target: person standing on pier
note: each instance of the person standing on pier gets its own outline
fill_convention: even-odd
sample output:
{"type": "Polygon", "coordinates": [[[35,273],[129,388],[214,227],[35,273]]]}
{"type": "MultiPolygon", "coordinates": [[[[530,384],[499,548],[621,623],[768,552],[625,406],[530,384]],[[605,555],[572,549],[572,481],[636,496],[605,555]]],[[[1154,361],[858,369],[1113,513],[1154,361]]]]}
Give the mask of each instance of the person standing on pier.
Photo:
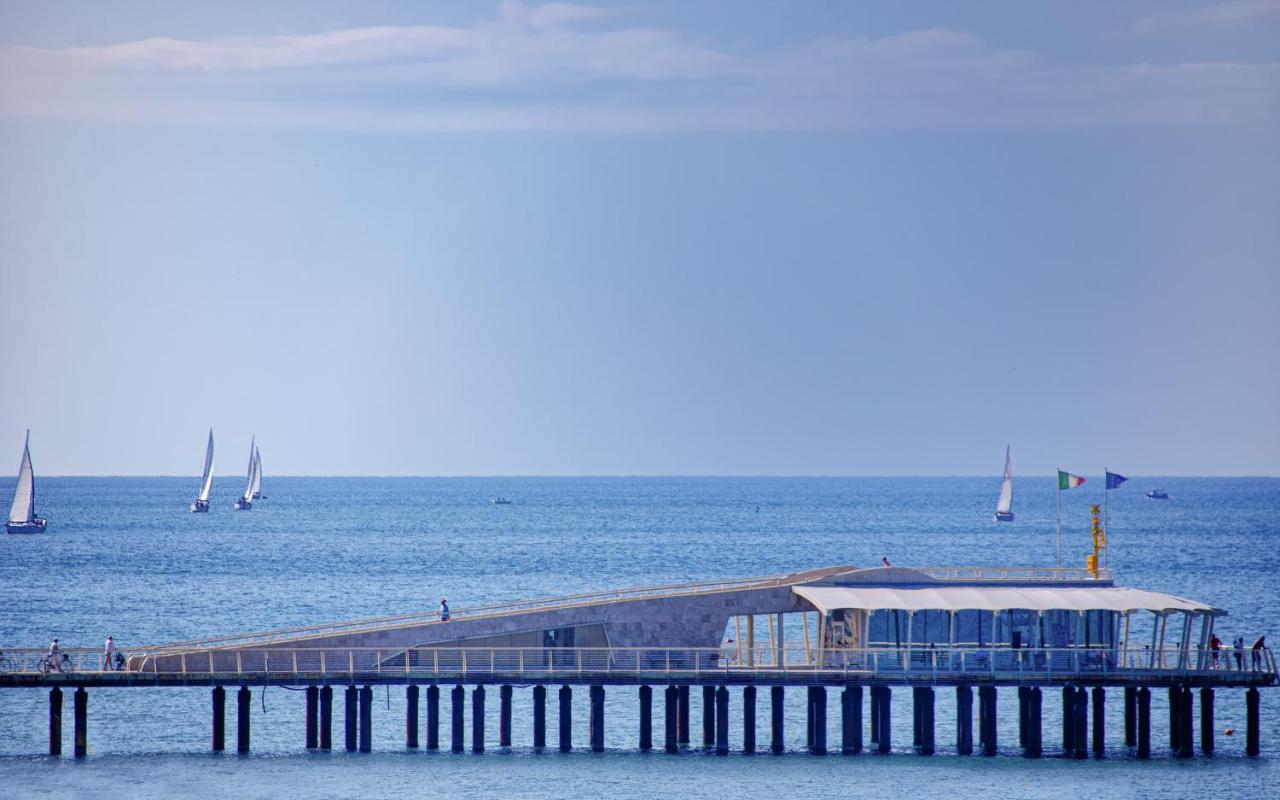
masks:
{"type": "Polygon", "coordinates": [[[115,653],[115,648],[113,638],[110,634],[105,641],[103,659],[103,671],[113,669],[113,661],[115,653]]]}
{"type": "Polygon", "coordinates": [[[1251,657],[1253,670],[1257,671],[1261,669],[1262,657],[1262,653],[1265,647],[1265,636],[1262,636],[1253,644],[1251,657]]]}
{"type": "Polygon", "coordinates": [[[1212,668],[1216,669],[1219,665],[1220,649],[1221,651],[1222,644],[1221,640],[1214,634],[1210,637],[1209,645],[1211,652],[1212,664],[1212,668]]]}
{"type": "Polygon", "coordinates": [[[885,567],[890,567],[891,565],[890,561],[886,557],[882,557],[882,566],[885,567]]]}
{"type": "Polygon", "coordinates": [[[448,621],[450,617],[450,611],[446,599],[441,599],[439,614],[441,621],[448,621]]]}
{"type": "Polygon", "coordinates": [[[1243,637],[1237,637],[1234,643],[1234,653],[1238,671],[1243,671],[1244,642],[1243,637]]]}

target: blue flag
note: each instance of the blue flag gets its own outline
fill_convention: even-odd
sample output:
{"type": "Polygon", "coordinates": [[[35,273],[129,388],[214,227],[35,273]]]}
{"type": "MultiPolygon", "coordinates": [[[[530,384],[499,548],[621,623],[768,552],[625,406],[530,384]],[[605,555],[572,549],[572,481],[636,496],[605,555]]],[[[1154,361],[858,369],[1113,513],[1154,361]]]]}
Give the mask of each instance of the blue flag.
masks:
{"type": "Polygon", "coordinates": [[[1105,473],[1105,488],[1109,490],[1118,488],[1123,483],[1129,479],[1127,477],[1114,473],[1108,472],[1105,473]]]}

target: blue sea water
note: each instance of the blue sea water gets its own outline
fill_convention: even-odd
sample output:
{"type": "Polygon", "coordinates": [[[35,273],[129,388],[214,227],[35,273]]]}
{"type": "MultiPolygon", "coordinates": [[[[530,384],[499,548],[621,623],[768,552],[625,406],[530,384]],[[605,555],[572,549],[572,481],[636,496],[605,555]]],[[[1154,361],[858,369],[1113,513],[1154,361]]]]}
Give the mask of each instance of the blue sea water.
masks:
{"type": "MultiPolygon", "coordinates": [[[[268,478],[267,495],[249,513],[230,510],[240,479],[219,479],[209,515],[187,512],[196,480],[172,478],[57,478],[40,480],[39,509],[51,520],[48,535],[0,538],[0,647],[45,646],[54,634],[67,646],[98,646],[110,632],[122,646],[431,609],[445,596],[455,608],[501,600],[666,582],[780,573],[833,564],[874,565],[887,555],[896,565],[1053,565],[1056,484],[1048,477],[1017,479],[1014,524],[990,521],[998,481],[990,478],[486,478],[482,479],[268,478]],[[511,506],[491,505],[494,493],[513,499],[511,506]]],[[[910,698],[895,696],[895,755],[814,757],[803,753],[803,692],[788,693],[789,754],[777,756],[638,753],[634,688],[609,689],[605,754],[531,752],[528,690],[516,690],[514,749],[497,748],[497,701],[490,703],[489,749],[484,755],[410,752],[403,749],[404,691],[376,689],[373,755],[304,751],[301,693],[275,688],[254,691],[252,755],[209,754],[208,689],[91,690],[88,759],[48,758],[46,692],[0,689],[0,797],[552,797],[761,796],[816,797],[1253,797],[1274,795],[1280,784],[1280,689],[1263,692],[1262,758],[1243,756],[1243,735],[1223,736],[1227,726],[1243,731],[1243,691],[1218,692],[1218,754],[1181,763],[1169,757],[1164,693],[1153,696],[1154,761],[1138,763],[1122,747],[1119,696],[1108,698],[1108,759],[1073,763],[1053,756],[1059,705],[1046,695],[1044,729],[1049,756],[1036,762],[1017,757],[1016,699],[1010,690],[1000,696],[1000,759],[954,756],[952,694],[938,692],[938,757],[910,755],[910,698]]],[[[1217,628],[1224,641],[1280,630],[1280,479],[1136,478],[1110,496],[1111,563],[1120,583],[1200,599],[1231,611],[1217,628]],[[1167,502],[1144,498],[1155,487],[1168,489],[1167,502]]],[[[1100,478],[1061,497],[1066,562],[1081,565],[1088,546],[1088,503],[1101,501],[1100,478]]],[[[585,746],[586,692],[577,693],[574,735],[585,746]]],[[[740,737],[740,698],[734,693],[731,728],[740,737]]],[[[838,703],[831,703],[830,735],[838,741],[838,703]]],[[[762,741],[767,741],[767,702],[760,702],[762,741]]],[[[14,479],[0,480],[0,496],[8,498],[14,479]]]]}

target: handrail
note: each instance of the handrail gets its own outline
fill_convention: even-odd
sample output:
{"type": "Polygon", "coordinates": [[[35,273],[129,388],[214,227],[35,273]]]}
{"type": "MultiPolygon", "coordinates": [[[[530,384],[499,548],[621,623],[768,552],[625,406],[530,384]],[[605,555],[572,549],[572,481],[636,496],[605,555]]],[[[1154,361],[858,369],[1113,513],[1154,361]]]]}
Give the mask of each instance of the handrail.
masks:
{"type": "Polygon", "coordinates": [[[1098,568],[1096,576],[1093,570],[1084,568],[1040,567],[941,567],[925,566],[910,568],[936,578],[950,580],[1021,580],[1044,581],[1110,581],[1114,577],[1110,568],[1098,568]]]}
{"type": "Polygon", "coordinates": [[[1101,678],[1254,676],[1271,684],[1280,679],[1272,649],[1248,650],[1238,662],[1230,651],[1180,648],[1134,649],[1095,647],[1029,648],[978,646],[935,647],[918,645],[826,650],[821,654],[798,645],[781,648],[758,646],[750,657],[740,657],[737,646],[716,648],[658,647],[546,648],[525,647],[281,648],[208,651],[199,657],[162,652],[135,652],[121,671],[106,668],[101,650],[65,649],[71,668],[46,674],[39,666],[47,651],[31,648],[8,649],[0,653],[0,674],[33,675],[61,673],[67,677],[89,673],[187,677],[345,678],[387,674],[414,677],[455,678],[478,674],[528,678],[563,673],[578,675],[605,672],[620,676],[759,675],[797,674],[857,676],[862,679],[929,680],[977,677],[1021,682],[1101,678]]]}

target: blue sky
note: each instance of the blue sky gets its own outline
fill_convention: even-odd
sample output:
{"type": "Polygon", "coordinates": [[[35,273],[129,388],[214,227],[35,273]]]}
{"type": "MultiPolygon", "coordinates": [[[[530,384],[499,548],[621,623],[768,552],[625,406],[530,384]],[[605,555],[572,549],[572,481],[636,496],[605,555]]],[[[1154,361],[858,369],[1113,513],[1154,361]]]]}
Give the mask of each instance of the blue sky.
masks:
{"type": "Polygon", "coordinates": [[[274,474],[996,474],[1007,442],[1020,472],[1127,470],[1136,474],[1280,475],[1280,1],[1227,2],[1094,4],[700,3],[0,3],[0,349],[10,378],[0,396],[0,438],[18,459],[23,429],[31,427],[36,468],[45,474],[184,474],[198,471],[206,428],[219,436],[219,472],[238,472],[252,432],[274,474]]]}

